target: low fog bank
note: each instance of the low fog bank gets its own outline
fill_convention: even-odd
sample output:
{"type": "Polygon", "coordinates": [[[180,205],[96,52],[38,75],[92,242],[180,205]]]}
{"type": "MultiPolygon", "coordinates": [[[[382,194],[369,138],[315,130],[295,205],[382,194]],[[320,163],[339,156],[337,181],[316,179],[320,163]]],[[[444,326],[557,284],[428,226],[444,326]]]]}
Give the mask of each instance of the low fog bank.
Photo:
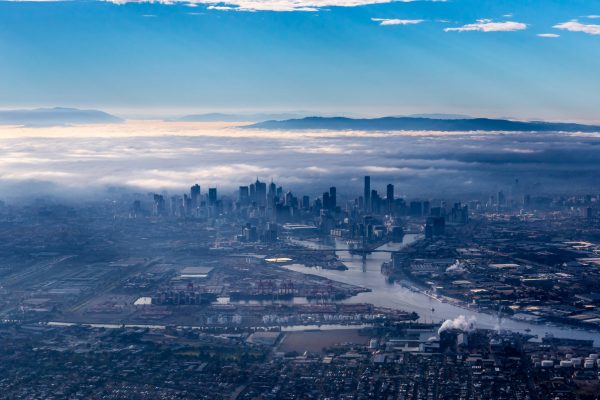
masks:
{"type": "Polygon", "coordinates": [[[267,134],[242,132],[230,127],[205,131],[191,129],[179,131],[166,127],[146,136],[143,130],[133,135],[111,137],[89,136],[18,137],[13,130],[10,135],[0,135],[0,199],[14,201],[44,196],[70,200],[118,196],[130,192],[155,192],[182,193],[195,183],[200,183],[203,193],[210,187],[217,187],[222,194],[231,194],[240,185],[245,185],[258,178],[267,181],[272,179],[295,192],[317,196],[333,184],[341,195],[356,196],[362,191],[362,175],[372,175],[372,187],[383,191],[386,183],[394,183],[398,195],[412,197],[472,196],[479,195],[484,198],[500,190],[509,190],[518,178],[520,191],[535,194],[597,193],[600,187],[600,135],[569,133],[474,133],[447,134],[431,132],[395,132],[391,133],[341,132],[336,134],[316,131],[301,133],[271,132],[267,134]]]}

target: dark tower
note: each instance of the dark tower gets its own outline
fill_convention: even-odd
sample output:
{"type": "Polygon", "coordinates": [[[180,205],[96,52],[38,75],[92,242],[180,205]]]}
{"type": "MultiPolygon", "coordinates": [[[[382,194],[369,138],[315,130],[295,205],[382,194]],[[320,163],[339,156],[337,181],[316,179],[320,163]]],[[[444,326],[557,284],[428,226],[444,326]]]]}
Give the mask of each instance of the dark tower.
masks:
{"type": "Polygon", "coordinates": [[[388,184],[387,187],[387,191],[386,196],[387,206],[388,212],[391,212],[393,207],[394,199],[394,185],[392,184],[388,184]]]}
{"type": "Polygon", "coordinates": [[[194,207],[198,207],[201,193],[201,188],[199,184],[194,184],[190,189],[190,196],[193,208],[194,207]]]}
{"type": "Polygon", "coordinates": [[[238,199],[241,205],[248,205],[250,201],[249,190],[248,186],[240,186],[239,188],[239,192],[238,199]]]}
{"type": "Polygon", "coordinates": [[[217,188],[209,188],[208,195],[209,205],[213,206],[216,205],[217,201],[217,188]]]}
{"type": "Polygon", "coordinates": [[[370,210],[371,200],[370,178],[370,176],[365,176],[364,179],[364,210],[368,212],[370,210]]]}
{"type": "Polygon", "coordinates": [[[336,187],[330,187],[329,192],[329,205],[330,205],[329,209],[333,211],[336,209],[337,205],[336,187]]]}
{"type": "Polygon", "coordinates": [[[255,183],[256,197],[256,201],[258,206],[265,206],[266,204],[267,187],[266,183],[262,182],[260,182],[257,177],[257,179],[255,183]]]}

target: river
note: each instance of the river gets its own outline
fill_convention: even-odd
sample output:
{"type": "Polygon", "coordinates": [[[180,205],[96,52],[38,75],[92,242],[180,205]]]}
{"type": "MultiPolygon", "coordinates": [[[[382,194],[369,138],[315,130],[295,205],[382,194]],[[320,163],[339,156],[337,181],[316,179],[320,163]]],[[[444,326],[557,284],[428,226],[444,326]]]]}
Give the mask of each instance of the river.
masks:
{"type": "MultiPolygon", "coordinates": [[[[452,319],[462,315],[475,318],[475,325],[480,328],[493,329],[499,328],[524,333],[528,333],[542,337],[548,333],[557,337],[594,340],[596,346],[600,346],[600,333],[566,326],[559,326],[548,324],[539,324],[505,318],[501,319],[493,315],[441,301],[421,292],[410,290],[406,285],[410,286],[410,282],[392,283],[381,273],[381,264],[391,258],[390,253],[376,252],[369,254],[363,262],[362,256],[349,254],[347,243],[341,240],[336,240],[330,244],[295,240],[292,242],[311,248],[334,249],[342,262],[349,268],[345,271],[335,270],[328,270],[295,264],[285,266],[287,269],[307,274],[313,274],[341,282],[371,289],[371,292],[362,293],[344,301],[350,303],[369,303],[378,306],[417,312],[422,322],[441,322],[447,319],[452,319]]],[[[420,239],[422,235],[406,234],[402,243],[389,243],[378,248],[384,250],[400,250],[420,239]]]]}

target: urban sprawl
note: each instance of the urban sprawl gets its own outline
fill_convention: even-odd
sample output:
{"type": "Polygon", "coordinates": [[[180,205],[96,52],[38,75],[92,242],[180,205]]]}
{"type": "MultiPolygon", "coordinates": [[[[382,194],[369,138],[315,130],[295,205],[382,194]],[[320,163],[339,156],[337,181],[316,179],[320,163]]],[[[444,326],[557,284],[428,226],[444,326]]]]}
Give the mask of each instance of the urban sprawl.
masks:
{"type": "Polygon", "coordinates": [[[600,194],[542,194],[522,188],[517,180],[497,193],[459,198],[414,198],[398,195],[395,186],[365,176],[357,193],[343,193],[333,186],[319,194],[299,195],[272,182],[255,181],[234,191],[193,185],[186,194],[113,192],[94,200],[59,200],[47,198],[0,203],[0,391],[6,399],[524,399],[599,399],[600,389],[600,194]]]}

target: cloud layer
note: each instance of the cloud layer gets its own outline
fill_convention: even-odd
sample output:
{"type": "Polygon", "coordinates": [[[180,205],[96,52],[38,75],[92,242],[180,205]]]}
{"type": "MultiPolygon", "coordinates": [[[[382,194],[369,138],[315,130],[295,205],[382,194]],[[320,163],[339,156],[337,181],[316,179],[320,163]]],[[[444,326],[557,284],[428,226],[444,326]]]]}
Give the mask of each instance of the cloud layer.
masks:
{"type": "Polygon", "coordinates": [[[373,18],[370,20],[377,22],[379,22],[379,25],[385,26],[398,25],[410,25],[419,24],[425,21],[421,19],[395,19],[377,18],[373,18]]]}
{"type": "Polygon", "coordinates": [[[34,128],[0,128],[0,193],[2,197],[34,196],[49,194],[60,196],[89,195],[101,192],[110,186],[145,192],[167,190],[171,193],[181,193],[196,181],[203,186],[216,185],[226,194],[259,177],[266,180],[272,178],[289,189],[316,196],[335,182],[341,193],[352,195],[359,193],[361,176],[372,174],[374,188],[383,190],[388,182],[395,184],[399,194],[410,196],[451,196],[455,194],[492,193],[507,188],[518,178],[523,189],[534,193],[562,191],[584,191],[600,186],[600,134],[571,135],[555,133],[489,133],[395,132],[251,131],[212,124],[189,123],[131,122],[119,126],[34,128]]]}
{"type": "Polygon", "coordinates": [[[555,25],[554,28],[574,32],[581,32],[593,35],[600,35],[600,25],[592,24],[583,24],[575,20],[571,21],[565,22],[555,25]]]}
{"type": "Polygon", "coordinates": [[[480,19],[475,23],[469,24],[459,27],[444,28],[444,32],[450,32],[454,31],[459,32],[473,31],[490,32],[494,32],[515,31],[524,30],[528,27],[525,23],[509,21],[501,22],[495,22],[489,19],[480,19]]]}
{"type": "Polygon", "coordinates": [[[211,9],[219,10],[256,11],[306,11],[313,12],[326,7],[352,7],[375,4],[381,4],[397,2],[407,3],[419,1],[440,2],[444,2],[447,0],[225,0],[221,1],[215,0],[105,0],[116,4],[135,3],[149,3],[154,2],[164,4],[182,3],[192,5],[202,4],[209,5],[211,9]]]}

